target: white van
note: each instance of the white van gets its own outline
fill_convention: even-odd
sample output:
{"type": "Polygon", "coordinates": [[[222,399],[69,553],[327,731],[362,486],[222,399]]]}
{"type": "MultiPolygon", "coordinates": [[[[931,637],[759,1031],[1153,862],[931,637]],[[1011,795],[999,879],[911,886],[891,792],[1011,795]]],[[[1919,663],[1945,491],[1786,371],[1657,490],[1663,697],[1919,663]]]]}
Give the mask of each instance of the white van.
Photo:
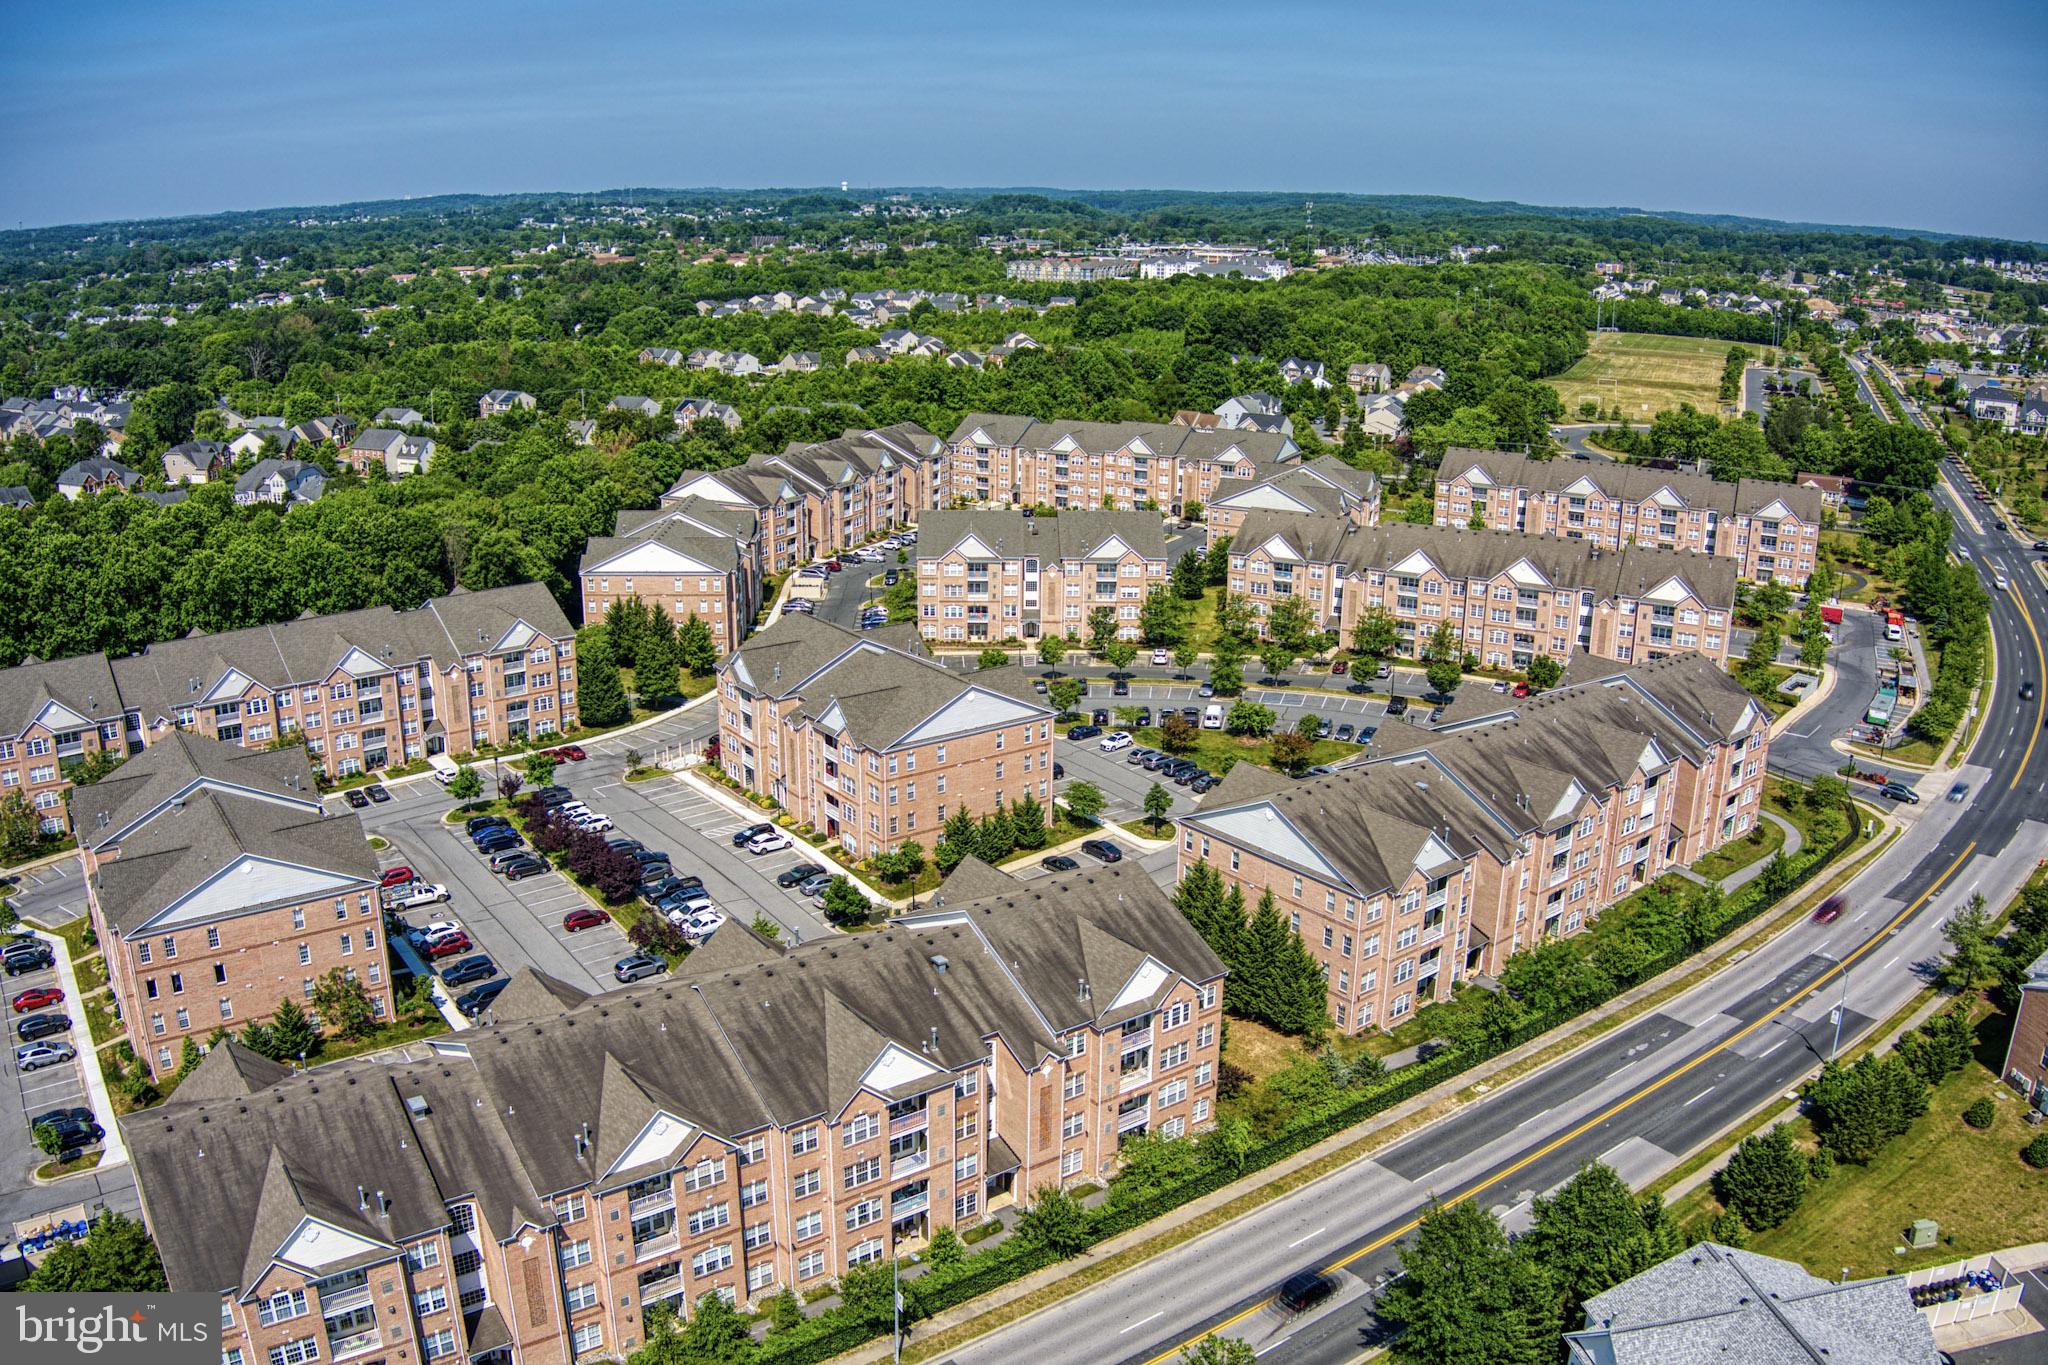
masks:
{"type": "Polygon", "coordinates": [[[435,781],[444,786],[453,780],[459,771],[459,767],[451,758],[444,754],[434,754],[427,757],[431,773],[435,781]]]}
{"type": "Polygon", "coordinates": [[[1888,641],[1896,642],[1903,640],[1903,631],[1901,626],[1895,623],[1888,623],[1886,627],[1886,637],[1888,641]]]}
{"type": "Polygon", "coordinates": [[[1224,711],[1222,705],[1212,703],[1205,708],[1202,722],[1203,728],[1212,729],[1222,729],[1224,724],[1224,711]]]}

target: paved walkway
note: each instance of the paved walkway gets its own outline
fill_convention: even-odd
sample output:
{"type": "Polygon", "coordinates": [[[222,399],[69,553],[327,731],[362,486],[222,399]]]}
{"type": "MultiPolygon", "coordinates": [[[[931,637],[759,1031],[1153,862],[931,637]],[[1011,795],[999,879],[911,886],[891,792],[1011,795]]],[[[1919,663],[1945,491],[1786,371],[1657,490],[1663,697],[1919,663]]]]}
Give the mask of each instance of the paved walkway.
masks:
{"type": "MultiPolygon", "coordinates": [[[[1803,834],[1793,823],[1771,812],[1762,810],[1761,817],[1773,823],[1783,831],[1784,842],[1779,852],[1788,859],[1803,849],[1803,834]]],[[[1720,879],[1719,886],[1724,893],[1731,893],[1762,874],[1771,859],[1766,855],[1720,879]]],[[[1673,869],[1681,876],[1700,885],[1708,885],[1708,880],[1688,867],[1673,869]]]]}

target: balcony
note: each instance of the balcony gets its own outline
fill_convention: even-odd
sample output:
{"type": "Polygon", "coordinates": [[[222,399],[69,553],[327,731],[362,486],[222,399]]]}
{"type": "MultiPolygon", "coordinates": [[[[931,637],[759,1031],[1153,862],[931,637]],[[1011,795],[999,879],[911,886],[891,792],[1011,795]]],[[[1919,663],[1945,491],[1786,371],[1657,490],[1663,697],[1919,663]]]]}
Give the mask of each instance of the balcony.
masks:
{"type": "Polygon", "coordinates": [[[683,1292],[683,1280],[681,1267],[679,1263],[643,1274],[637,1285],[640,1304],[644,1308],[662,1300],[677,1296],[683,1292]]]}
{"type": "Polygon", "coordinates": [[[899,1115],[892,1115],[889,1127],[889,1136],[895,1137],[921,1130],[928,1126],[929,1110],[927,1106],[921,1106],[899,1115]]]}
{"type": "Polygon", "coordinates": [[[919,1190],[916,1194],[908,1198],[891,1200],[890,1218],[892,1225],[924,1212],[929,1208],[930,1201],[929,1190],[919,1190]]]}
{"type": "Polygon", "coordinates": [[[643,1242],[636,1242],[634,1246],[634,1259],[637,1264],[677,1250],[679,1245],[679,1236],[673,1224],[666,1233],[643,1242]]]}
{"type": "Polygon", "coordinates": [[[674,1190],[670,1189],[645,1195],[631,1200],[629,1204],[629,1216],[636,1219],[643,1216],[675,1208],[674,1190]]]}
{"type": "Polygon", "coordinates": [[[330,1360],[342,1360],[377,1348],[381,1343],[380,1330],[373,1324],[366,1328],[342,1336],[328,1335],[327,1346],[330,1360]]]}
{"type": "Polygon", "coordinates": [[[930,1163],[928,1148],[921,1148],[891,1159],[889,1176],[891,1180],[914,1174],[927,1168],[930,1163]]]}

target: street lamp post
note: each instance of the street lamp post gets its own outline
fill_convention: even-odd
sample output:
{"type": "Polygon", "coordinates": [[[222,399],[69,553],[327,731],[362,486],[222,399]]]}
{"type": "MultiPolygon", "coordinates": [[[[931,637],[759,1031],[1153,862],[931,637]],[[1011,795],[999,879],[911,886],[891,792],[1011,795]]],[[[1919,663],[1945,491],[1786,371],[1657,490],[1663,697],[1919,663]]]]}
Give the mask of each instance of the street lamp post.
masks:
{"type": "Polygon", "coordinates": [[[1831,1063],[1836,1059],[1839,1049],[1840,1036],[1843,1016],[1846,1012],[1846,989],[1848,968],[1841,958],[1829,953],[1823,952],[1817,954],[1828,960],[1834,962],[1840,971],[1841,981],[1841,990],[1837,1006],[1832,1010],[1833,1035],[1828,1059],[1831,1063]]]}
{"type": "Polygon", "coordinates": [[[907,1259],[913,1264],[917,1264],[918,1256],[912,1255],[906,1258],[900,1257],[892,1259],[892,1365],[901,1365],[902,1328],[901,1321],[903,1302],[900,1286],[900,1273],[903,1260],[907,1259]]]}

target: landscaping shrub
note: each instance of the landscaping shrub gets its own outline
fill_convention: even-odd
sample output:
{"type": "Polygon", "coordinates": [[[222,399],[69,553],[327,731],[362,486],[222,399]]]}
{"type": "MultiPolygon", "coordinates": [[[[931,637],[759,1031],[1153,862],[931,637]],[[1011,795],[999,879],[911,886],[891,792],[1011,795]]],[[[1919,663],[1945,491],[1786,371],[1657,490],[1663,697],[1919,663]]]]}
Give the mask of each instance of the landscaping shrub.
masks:
{"type": "Polygon", "coordinates": [[[1962,1111],[1963,1121],[1972,1128],[1980,1130],[1989,1128],[1996,1119],[1996,1104],[1990,1097],[1980,1097],[1962,1111]]]}
{"type": "Polygon", "coordinates": [[[2020,1154],[2023,1161],[2034,1168],[2048,1168],[2048,1131],[2035,1136],[2021,1150],[2020,1154]]]}
{"type": "Polygon", "coordinates": [[[1713,1182],[1715,1195],[1750,1228],[1761,1231],[1781,1224],[1795,1211],[1805,1196],[1809,1167],[1784,1125],[1780,1124],[1743,1140],[1713,1182]]]}

